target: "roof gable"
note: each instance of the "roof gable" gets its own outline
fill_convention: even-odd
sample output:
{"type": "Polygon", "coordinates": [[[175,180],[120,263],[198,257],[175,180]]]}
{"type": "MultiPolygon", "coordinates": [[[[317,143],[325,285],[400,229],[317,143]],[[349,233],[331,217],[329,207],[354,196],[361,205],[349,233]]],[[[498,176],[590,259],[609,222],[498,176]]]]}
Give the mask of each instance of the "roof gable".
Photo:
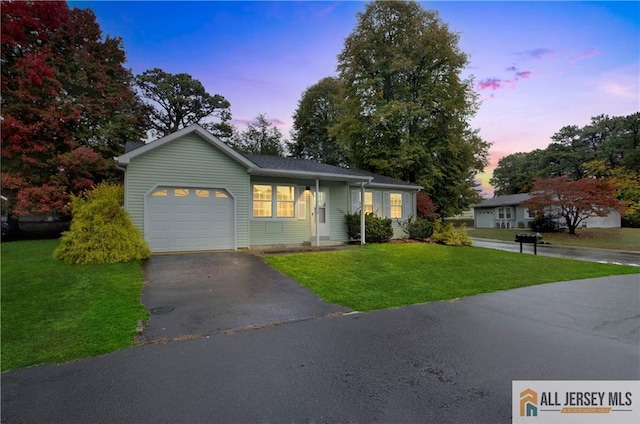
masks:
{"type": "Polygon", "coordinates": [[[220,150],[232,159],[239,163],[247,168],[251,168],[256,165],[224,143],[212,134],[197,124],[193,124],[164,137],[146,144],[115,158],[118,165],[125,166],[129,164],[131,159],[144,154],[152,150],[192,133],[196,134],[211,145],[220,150]]]}

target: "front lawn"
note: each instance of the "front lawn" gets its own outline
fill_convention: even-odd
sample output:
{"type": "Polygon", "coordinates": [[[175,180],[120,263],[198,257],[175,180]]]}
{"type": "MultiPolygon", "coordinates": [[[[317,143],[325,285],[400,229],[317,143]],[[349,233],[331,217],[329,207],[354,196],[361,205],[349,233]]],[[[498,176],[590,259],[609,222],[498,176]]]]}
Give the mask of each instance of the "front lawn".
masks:
{"type": "MultiPolygon", "coordinates": [[[[576,229],[576,235],[571,235],[566,232],[562,233],[547,233],[543,234],[543,240],[555,245],[581,247],[636,251],[640,251],[640,228],[603,228],[599,229],[576,229]]],[[[519,229],[481,229],[467,228],[468,233],[471,237],[484,238],[507,241],[514,241],[516,233],[529,233],[531,230],[519,229]]]]}
{"type": "Polygon", "coordinates": [[[389,244],[369,244],[362,248],[337,251],[280,255],[265,258],[267,263],[311,289],[327,302],[341,305],[360,311],[365,311],[460,297],[544,283],[640,272],[638,268],[615,265],[603,264],[469,247],[450,247],[432,244],[389,244]]]}
{"type": "Polygon", "coordinates": [[[2,314],[1,321],[1,371],[45,363],[56,363],[110,352],[132,345],[138,319],[148,319],[147,310],[139,303],[143,280],[140,262],[103,265],[68,265],[51,258],[59,240],[8,242],[2,244],[1,295],[2,314]]]}

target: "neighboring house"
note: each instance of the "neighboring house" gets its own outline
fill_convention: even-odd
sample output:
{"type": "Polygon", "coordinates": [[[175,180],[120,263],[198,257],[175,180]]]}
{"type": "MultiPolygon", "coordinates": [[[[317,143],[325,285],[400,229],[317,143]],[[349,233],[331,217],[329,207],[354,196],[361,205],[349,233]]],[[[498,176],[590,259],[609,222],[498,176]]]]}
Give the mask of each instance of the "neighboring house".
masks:
{"type": "MultiPolygon", "coordinates": [[[[530,198],[530,194],[526,193],[512,195],[500,196],[485,200],[482,202],[473,206],[475,228],[528,228],[530,223],[535,217],[535,213],[520,205],[521,201],[522,202],[530,198]]],[[[593,216],[586,219],[581,223],[581,227],[596,228],[619,228],[621,225],[621,216],[617,211],[613,211],[604,217],[593,216]]],[[[564,226],[564,220],[560,219],[559,224],[564,226]]]]}
{"type": "Polygon", "coordinates": [[[503,196],[500,196],[485,200],[479,204],[473,205],[475,228],[523,228],[528,227],[528,223],[535,217],[535,215],[519,205],[521,202],[530,198],[528,193],[503,196]]]}
{"type": "Polygon", "coordinates": [[[306,160],[238,153],[198,125],[192,125],[153,142],[143,145],[116,158],[117,163],[125,172],[125,206],[135,226],[140,229],[153,252],[216,250],[288,245],[327,245],[348,242],[344,215],[361,210],[360,198],[364,197],[364,211],[393,219],[394,238],[404,237],[398,222],[416,215],[416,194],[420,186],[395,179],[306,160]]]}

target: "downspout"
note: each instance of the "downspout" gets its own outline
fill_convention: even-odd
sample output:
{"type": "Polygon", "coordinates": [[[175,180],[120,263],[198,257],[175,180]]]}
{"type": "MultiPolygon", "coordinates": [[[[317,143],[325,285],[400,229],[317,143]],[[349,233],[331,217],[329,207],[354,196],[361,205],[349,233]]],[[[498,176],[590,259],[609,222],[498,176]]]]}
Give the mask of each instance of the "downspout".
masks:
{"type": "Polygon", "coordinates": [[[319,223],[319,213],[318,215],[319,208],[318,204],[319,190],[319,181],[317,178],[315,181],[316,188],[315,205],[315,212],[316,240],[316,247],[320,247],[319,223]]]}
{"type": "Polygon", "coordinates": [[[360,199],[361,199],[360,206],[361,204],[360,211],[360,227],[361,241],[361,245],[364,245],[366,243],[365,236],[365,191],[364,186],[365,188],[365,182],[361,182],[361,186],[360,199]]]}

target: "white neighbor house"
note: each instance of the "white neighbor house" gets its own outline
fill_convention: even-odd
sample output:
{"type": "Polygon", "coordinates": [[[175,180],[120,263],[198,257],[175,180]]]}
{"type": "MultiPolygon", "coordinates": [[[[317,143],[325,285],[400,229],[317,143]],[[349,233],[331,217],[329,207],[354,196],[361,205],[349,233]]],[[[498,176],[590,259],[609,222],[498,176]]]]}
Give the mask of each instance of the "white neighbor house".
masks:
{"type": "MultiPolygon", "coordinates": [[[[474,224],[475,228],[501,228],[505,229],[514,228],[529,228],[529,224],[535,217],[535,213],[520,205],[520,203],[526,200],[531,196],[527,193],[512,195],[500,196],[485,200],[473,206],[474,216],[474,224]]],[[[581,227],[594,228],[619,228],[621,225],[621,216],[617,211],[613,211],[604,217],[593,216],[588,218],[581,223],[581,227]]],[[[563,225],[562,220],[559,224],[563,225]]]]}

